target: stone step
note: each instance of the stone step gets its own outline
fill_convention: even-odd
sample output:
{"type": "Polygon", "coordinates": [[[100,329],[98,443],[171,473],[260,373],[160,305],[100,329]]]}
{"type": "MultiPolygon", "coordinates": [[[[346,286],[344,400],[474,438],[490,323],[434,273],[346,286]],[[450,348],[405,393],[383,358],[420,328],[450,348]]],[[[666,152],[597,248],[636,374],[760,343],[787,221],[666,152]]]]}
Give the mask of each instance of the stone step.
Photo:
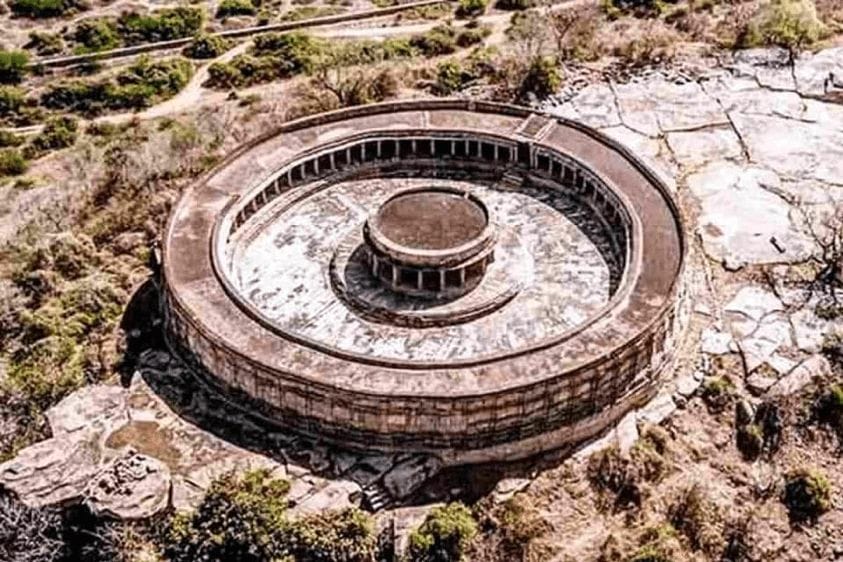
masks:
{"type": "Polygon", "coordinates": [[[394,506],[395,502],[383,485],[377,482],[366,485],[362,489],[362,506],[367,510],[371,512],[376,512],[384,509],[388,509],[394,506]]]}

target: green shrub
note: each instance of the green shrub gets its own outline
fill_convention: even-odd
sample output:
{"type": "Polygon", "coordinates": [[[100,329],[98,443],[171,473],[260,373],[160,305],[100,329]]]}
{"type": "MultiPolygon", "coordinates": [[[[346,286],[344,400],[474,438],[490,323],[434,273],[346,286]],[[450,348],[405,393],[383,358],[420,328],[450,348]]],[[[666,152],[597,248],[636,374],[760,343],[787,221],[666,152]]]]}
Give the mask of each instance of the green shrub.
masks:
{"type": "Polygon", "coordinates": [[[366,562],[375,560],[377,543],[372,518],[358,509],[351,508],[338,511],[331,511],[309,516],[291,523],[283,541],[285,548],[292,560],[299,560],[303,562],[366,562]]]}
{"type": "Polygon", "coordinates": [[[273,560],[280,547],[278,540],[286,528],[286,496],[290,485],[285,481],[271,478],[267,470],[256,470],[239,477],[230,472],[212,483],[198,508],[193,513],[176,515],[170,522],[165,553],[173,562],[203,560],[229,560],[250,561],[273,560]]]}
{"type": "Polygon", "coordinates": [[[29,33],[29,40],[25,47],[26,49],[33,50],[38,54],[42,56],[54,55],[60,53],[64,48],[64,42],[59,34],[39,31],[33,31],[29,33]]]}
{"type": "Polygon", "coordinates": [[[121,40],[117,27],[114,21],[106,18],[92,18],[81,21],[76,27],[73,33],[73,40],[81,45],[80,52],[96,52],[108,50],[116,48],[120,46],[121,40]]]}
{"type": "Polygon", "coordinates": [[[641,546],[630,556],[626,560],[626,562],[678,562],[682,559],[675,557],[681,550],[677,537],[677,532],[671,525],[666,524],[656,527],[652,527],[645,530],[639,539],[641,546]]]}
{"type": "Polygon", "coordinates": [[[126,12],[119,17],[117,24],[120,33],[124,38],[125,42],[130,45],[139,43],[169,40],[193,36],[200,31],[204,20],[204,13],[201,8],[189,6],[179,6],[177,7],[160,9],[145,15],[134,12],[126,12]]]}
{"type": "Polygon", "coordinates": [[[4,117],[14,115],[18,113],[25,103],[25,92],[20,88],[13,86],[4,86],[0,85],[0,117],[4,117]]]}
{"type": "Polygon", "coordinates": [[[428,562],[449,562],[461,560],[469,543],[477,533],[477,524],[468,508],[461,503],[455,502],[432,510],[420,527],[413,531],[409,538],[410,559],[428,562]]]}
{"type": "Polygon", "coordinates": [[[231,16],[246,15],[254,15],[257,11],[257,9],[251,0],[222,0],[218,6],[215,16],[218,18],[223,18],[231,16]]]}
{"type": "Polygon", "coordinates": [[[734,400],[735,392],[734,384],[726,376],[720,376],[707,379],[702,386],[701,396],[708,407],[710,411],[717,413],[724,411],[734,400]]]}
{"type": "Polygon", "coordinates": [[[173,96],[187,84],[193,72],[192,64],[187,60],[179,57],[157,60],[144,56],[139,58],[134,64],[120,72],[113,80],[87,82],[78,80],[65,81],[50,86],[41,98],[41,104],[46,107],[88,114],[96,114],[108,109],[134,109],[147,107],[173,96]]]}
{"type": "Polygon", "coordinates": [[[12,12],[19,16],[34,18],[43,18],[54,17],[64,15],[77,8],[79,4],[72,0],[13,0],[10,5],[12,12]]]}
{"type": "Polygon", "coordinates": [[[230,48],[230,42],[223,37],[217,35],[205,34],[200,34],[195,37],[190,45],[184,49],[184,54],[189,57],[196,59],[209,59],[218,57],[230,48]]]}
{"type": "Polygon", "coordinates": [[[491,35],[491,28],[483,25],[471,25],[476,23],[476,19],[474,22],[471,22],[458,32],[456,39],[457,45],[462,48],[466,48],[480,43],[490,35],[491,35]]]}
{"type": "Polygon", "coordinates": [[[774,45],[789,49],[792,53],[812,45],[822,38],[826,32],[826,28],[818,17],[813,0],[772,0],[762,7],[750,22],[746,32],[741,38],[741,46],[774,45]]]}
{"type": "Polygon", "coordinates": [[[26,73],[26,69],[29,59],[28,54],[24,51],[14,50],[12,51],[0,50],[0,83],[7,84],[17,83],[21,81],[26,73]]]}
{"type": "Polygon", "coordinates": [[[5,147],[12,147],[19,146],[25,142],[24,138],[20,136],[13,133],[13,132],[0,129],[0,148],[5,147]]]}
{"type": "Polygon", "coordinates": [[[286,22],[298,21],[320,17],[324,17],[338,14],[344,11],[343,9],[335,6],[300,6],[284,12],[279,19],[279,21],[286,22]]]}
{"type": "Polygon", "coordinates": [[[66,116],[62,116],[51,119],[47,122],[42,130],[32,141],[32,146],[39,151],[43,152],[65,148],[73,145],[78,135],[78,126],[77,122],[74,118],[66,116]]]}
{"type": "Polygon", "coordinates": [[[539,56],[532,60],[522,81],[519,88],[519,99],[525,101],[532,98],[543,99],[555,93],[558,89],[562,81],[562,77],[555,59],[548,57],[539,56]]]}
{"type": "Polygon", "coordinates": [[[473,17],[484,14],[488,5],[488,0],[460,0],[459,4],[456,10],[456,15],[459,17],[473,17]]]}
{"type": "Polygon", "coordinates": [[[602,0],[602,7],[608,18],[613,20],[625,14],[631,14],[640,17],[650,17],[660,15],[665,9],[665,0],[602,0]]]}
{"type": "Polygon", "coordinates": [[[737,428],[736,441],[737,446],[746,459],[753,460],[757,458],[762,454],[764,447],[764,438],[763,429],[757,424],[750,424],[742,425],[737,428]]]}
{"type": "Polygon", "coordinates": [[[831,484],[825,476],[817,471],[802,469],[788,474],[782,499],[788,509],[791,520],[798,523],[815,520],[821,515],[832,508],[832,493],[831,484]]]}
{"type": "Polygon", "coordinates": [[[436,80],[433,89],[437,95],[447,96],[461,89],[466,81],[466,74],[460,64],[457,60],[447,60],[439,63],[437,67],[436,80]]]}
{"type": "Polygon", "coordinates": [[[411,46],[417,49],[426,56],[438,56],[454,53],[457,49],[457,30],[449,24],[443,24],[435,27],[426,33],[414,36],[410,41],[411,46]]]}
{"type": "Polygon", "coordinates": [[[497,0],[494,6],[498,9],[510,11],[521,11],[529,9],[536,5],[536,0],[497,0]]]}
{"type": "Polygon", "coordinates": [[[7,175],[11,176],[18,175],[25,173],[28,168],[28,162],[18,149],[12,148],[4,148],[0,150],[0,175],[7,175]]]}
{"type": "Polygon", "coordinates": [[[193,562],[197,560],[227,560],[245,562],[259,562],[278,560],[365,562],[374,559],[375,541],[372,519],[356,509],[328,512],[292,521],[286,515],[288,482],[270,477],[268,470],[254,470],[239,476],[229,473],[213,481],[202,501],[195,512],[177,515],[170,520],[163,552],[174,562],[193,562]]]}

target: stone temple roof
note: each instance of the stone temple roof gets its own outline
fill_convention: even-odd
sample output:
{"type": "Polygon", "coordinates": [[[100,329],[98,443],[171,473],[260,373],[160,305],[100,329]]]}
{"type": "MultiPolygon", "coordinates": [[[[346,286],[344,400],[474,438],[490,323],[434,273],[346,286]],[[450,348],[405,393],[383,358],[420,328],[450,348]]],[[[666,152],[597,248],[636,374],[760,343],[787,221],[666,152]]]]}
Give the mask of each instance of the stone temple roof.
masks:
{"type": "Polygon", "coordinates": [[[486,210],[477,202],[460,193],[431,189],[402,193],[390,199],[379,209],[375,218],[376,226],[384,236],[393,242],[406,247],[429,250],[441,250],[455,247],[467,243],[481,234],[488,223],[486,210]]]}

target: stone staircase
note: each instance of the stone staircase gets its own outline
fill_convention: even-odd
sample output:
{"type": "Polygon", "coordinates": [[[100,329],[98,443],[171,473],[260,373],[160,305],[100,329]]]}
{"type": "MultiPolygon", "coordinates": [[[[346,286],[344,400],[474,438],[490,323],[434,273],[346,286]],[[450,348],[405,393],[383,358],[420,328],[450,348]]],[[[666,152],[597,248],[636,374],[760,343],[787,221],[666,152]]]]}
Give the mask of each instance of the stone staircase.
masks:
{"type": "Polygon", "coordinates": [[[373,513],[384,509],[388,509],[395,506],[395,501],[380,482],[375,482],[362,487],[362,505],[364,509],[373,513]]]}

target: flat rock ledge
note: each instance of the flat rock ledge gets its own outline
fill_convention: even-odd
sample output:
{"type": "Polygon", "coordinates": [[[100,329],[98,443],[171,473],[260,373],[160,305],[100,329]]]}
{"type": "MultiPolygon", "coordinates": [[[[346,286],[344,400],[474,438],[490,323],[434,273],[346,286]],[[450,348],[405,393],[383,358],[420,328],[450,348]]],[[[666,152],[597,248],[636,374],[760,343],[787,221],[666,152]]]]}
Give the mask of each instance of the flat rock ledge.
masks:
{"type": "Polygon", "coordinates": [[[292,483],[288,499],[294,515],[360,505],[373,510],[389,508],[409,498],[442,467],[437,460],[427,456],[399,455],[370,455],[334,449],[316,441],[261,424],[194,381],[189,373],[166,353],[153,350],[142,355],[140,370],[134,374],[128,387],[97,383],[74,392],[46,413],[53,437],[21,450],[15,458],[0,465],[0,487],[9,490],[30,506],[62,506],[86,503],[95,514],[118,519],[142,519],[169,509],[188,510],[195,508],[214,479],[226,473],[263,469],[292,483]]]}

